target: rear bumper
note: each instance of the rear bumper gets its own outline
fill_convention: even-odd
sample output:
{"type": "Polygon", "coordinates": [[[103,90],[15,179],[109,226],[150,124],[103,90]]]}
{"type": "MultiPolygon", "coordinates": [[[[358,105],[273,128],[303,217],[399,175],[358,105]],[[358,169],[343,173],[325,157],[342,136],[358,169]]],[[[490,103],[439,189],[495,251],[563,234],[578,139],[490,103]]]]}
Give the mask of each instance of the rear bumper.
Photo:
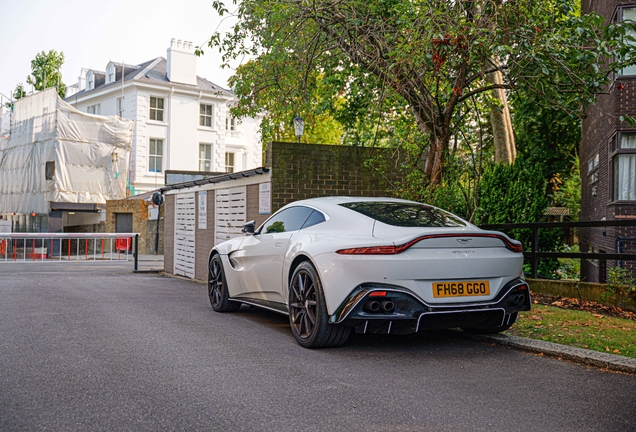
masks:
{"type": "Polygon", "coordinates": [[[339,323],[353,327],[357,332],[368,333],[383,333],[406,334],[425,329],[439,329],[460,327],[483,328],[492,328],[507,324],[516,317],[515,312],[531,310],[531,300],[529,287],[524,280],[517,278],[507,283],[497,296],[493,300],[486,302],[442,304],[431,305],[419,299],[408,290],[402,287],[371,284],[359,286],[330,318],[330,323],[339,323]],[[369,296],[379,291],[387,293],[383,297],[369,296]],[[379,302],[379,307],[372,302],[379,302]]]}

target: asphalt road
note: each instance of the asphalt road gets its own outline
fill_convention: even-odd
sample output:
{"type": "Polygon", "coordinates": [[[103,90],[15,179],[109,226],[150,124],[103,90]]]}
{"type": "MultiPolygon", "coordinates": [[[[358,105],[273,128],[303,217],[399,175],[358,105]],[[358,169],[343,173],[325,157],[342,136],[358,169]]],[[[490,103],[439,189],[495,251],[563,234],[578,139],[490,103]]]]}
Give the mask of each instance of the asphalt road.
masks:
{"type": "Polygon", "coordinates": [[[0,264],[0,431],[121,431],[204,430],[289,431],[293,430],[404,431],[425,430],[438,431],[636,431],[636,377],[612,373],[529,354],[465,338],[458,332],[438,332],[407,337],[355,336],[347,346],[338,349],[308,350],[296,345],[284,316],[245,307],[233,314],[217,314],[210,309],[204,285],[151,274],[131,274],[131,264],[64,264],[0,264]]]}

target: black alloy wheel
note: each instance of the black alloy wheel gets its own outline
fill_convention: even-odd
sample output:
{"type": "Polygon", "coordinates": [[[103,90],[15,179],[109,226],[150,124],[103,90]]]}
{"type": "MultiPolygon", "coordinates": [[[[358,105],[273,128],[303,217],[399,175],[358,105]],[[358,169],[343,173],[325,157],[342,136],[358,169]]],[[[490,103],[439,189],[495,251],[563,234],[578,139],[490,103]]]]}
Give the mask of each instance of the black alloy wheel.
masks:
{"type": "Polygon", "coordinates": [[[242,304],[230,300],[228,290],[224,269],[220,255],[215,254],[209,263],[208,282],[208,294],[211,305],[214,311],[219,312],[232,312],[238,310],[242,304]]]}
{"type": "Polygon", "coordinates": [[[292,333],[300,345],[307,348],[313,348],[339,346],[345,343],[351,332],[350,327],[328,323],[328,314],[320,280],[314,267],[309,261],[305,261],[296,268],[292,276],[289,288],[289,316],[292,333]]]}

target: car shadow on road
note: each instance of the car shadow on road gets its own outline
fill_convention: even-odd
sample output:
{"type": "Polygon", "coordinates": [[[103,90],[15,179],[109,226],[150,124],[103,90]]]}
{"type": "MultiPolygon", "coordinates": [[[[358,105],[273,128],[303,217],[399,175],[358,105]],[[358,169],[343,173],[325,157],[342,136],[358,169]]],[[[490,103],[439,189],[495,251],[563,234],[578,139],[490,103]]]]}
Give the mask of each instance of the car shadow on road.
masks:
{"type": "MultiPolygon", "coordinates": [[[[474,344],[478,342],[458,329],[447,329],[443,330],[428,330],[406,335],[372,334],[364,334],[352,333],[347,343],[342,347],[335,349],[364,349],[373,348],[381,351],[386,349],[393,352],[401,350],[411,351],[417,347],[427,349],[433,348],[438,349],[450,343],[455,346],[459,343],[474,344]]],[[[235,313],[249,320],[276,330],[277,332],[293,341],[293,337],[290,328],[288,316],[252,306],[244,305],[235,313]]]]}

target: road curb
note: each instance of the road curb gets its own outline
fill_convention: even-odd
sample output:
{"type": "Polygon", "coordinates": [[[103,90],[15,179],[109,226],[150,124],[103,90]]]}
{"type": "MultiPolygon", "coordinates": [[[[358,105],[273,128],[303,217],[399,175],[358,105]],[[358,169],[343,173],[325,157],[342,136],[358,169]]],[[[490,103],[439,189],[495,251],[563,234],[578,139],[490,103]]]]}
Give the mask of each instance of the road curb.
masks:
{"type": "Polygon", "coordinates": [[[496,343],[496,344],[535,353],[542,353],[547,356],[567,360],[578,363],[619,372],[632,374],[636,374],[636,359],[621,356],[613,354],[593,351],[559,344],[550,342],[510,335],[498,334],[496,335],[475,335],[475,339],[496,343]]]}

